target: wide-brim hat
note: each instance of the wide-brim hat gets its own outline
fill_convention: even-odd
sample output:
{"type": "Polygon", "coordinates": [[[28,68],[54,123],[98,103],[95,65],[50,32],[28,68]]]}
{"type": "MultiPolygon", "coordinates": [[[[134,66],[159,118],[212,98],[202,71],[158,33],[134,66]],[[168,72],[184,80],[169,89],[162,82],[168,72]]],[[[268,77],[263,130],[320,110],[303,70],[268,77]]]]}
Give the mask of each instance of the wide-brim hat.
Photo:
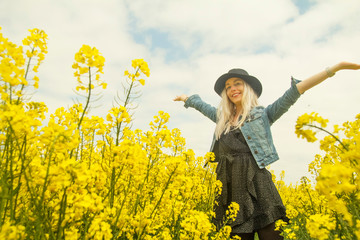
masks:
{"type": "Polygon", "coordinates": [[[222,75],[218,78],[214,86],[214,89],[217,94],[221,96],[222,91],[224,90],[226,81],[231,78],[236,77],[236,78],[240,78],[250,85],[259,98],[262,92],[262,85],[260,81],[255,77],[248,74],[246,70],[240,69],[230,69],[229,72],[222,75]]]}

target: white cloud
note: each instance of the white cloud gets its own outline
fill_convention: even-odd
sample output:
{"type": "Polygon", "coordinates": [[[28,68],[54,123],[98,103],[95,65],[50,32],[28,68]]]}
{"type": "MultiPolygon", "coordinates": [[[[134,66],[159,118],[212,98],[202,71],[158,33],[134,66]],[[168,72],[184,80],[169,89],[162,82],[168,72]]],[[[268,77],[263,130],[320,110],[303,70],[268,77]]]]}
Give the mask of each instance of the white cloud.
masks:
{"type": "Polygon", "coordinates": [[[172,35],[172,39],[181,43],[185,48],[189,48],[200,40],[201,44],[198,50],[204,54],[213,51],[227,51],[240,50],[247,51],[251,49],[255,49],[261,44],[273,43],[274,37],[279,27],[294,17],[298,15],[297,10],[291,2],[286,0],[268,1],[235,1],[237,0],[223,2],[211,1],[163,1],[159,0],[150,2],[144,1],[137,0],[133,1],[128,1],[129,8],[137,19],[139,29],[155,29],[167,32],[172,35]]]}

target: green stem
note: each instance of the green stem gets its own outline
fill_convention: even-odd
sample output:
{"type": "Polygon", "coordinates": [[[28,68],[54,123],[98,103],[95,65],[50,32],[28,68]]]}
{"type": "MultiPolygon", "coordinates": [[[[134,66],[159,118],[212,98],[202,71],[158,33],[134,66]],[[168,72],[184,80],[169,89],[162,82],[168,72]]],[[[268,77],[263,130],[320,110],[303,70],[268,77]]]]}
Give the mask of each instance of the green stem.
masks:
{"type": "Polygon", "coordinates": [[[162,194],[159,199],[155,206],[150,215],[151,218],[153,214],[159,205],[169,185],[173,175],[174,175],[178,166],[177,165],[170,175],[168,180],[162,192],[162,194]]]}
{"type": "MultiPolygon", "coordinates": [[[[89,90],[85,106],[78,123],[77,129],[79,130],[84,117],[88,108],[90,103],[91,93],[91,85],[92,81],[91,76],[91,67],[89,67],[89,81],[88,88],[89,90]]],[[[70,153],[70,158],[72,158],[74,150],[73,148],[70,153]]]]}
{"type": "Polygon", "coordinates": [[[88,168],[89,170],[91,166],[92,154],[94,150],[94,146],[95,134],[95,130],[92,131],[92,136],[90,150],[89,160],[89,164],[88,168]]]}
{"type": "MultiPolygon", "coordinates": [[[[127,109],[127,106],[130,102],[130,95],[132,90],[134,86],[134,81],[131,81],[130,87],[129,88],[126,93],[126,96],[124,104],[124,108],[127,109]]],[[[118,123],[117,121],[116,128],[116,146],[118,146],[120,141],[120,137],[121,129],[122,122],[118,123]]],[[[141,67],[138,67],[135,73],[135,75],[139,72],[140,68],[141,67]]]]}
{"type": "Polygon", "coordinates": [[[50,169],[52,154],[54,150],[54,145],[58,137],[57,135],[53,141],[51,146],[50,148],[49,159],[48,161],[46,173],[43,186],[41,198],[39,202],[38,208],[39,207],[40,209],[42,205],[45,198],[45,193],[47,189],[48,178],[49,178],[50,173],[50,169]]]}
{"type": "Polygon", "coordinates": [[[311,196],[308,188],[306,186],[306,190],[309,196],[309,198],[311,205],[313,213],[314,215],[316,213],[313,201],[312,202],[312,197],[311,196]]]}
{"type": "MultiPolygon", "coordinates": [[[[124,208],[126,200],[129,198],[127,197],[131,187],[132,177],[132,175],[130,175],[127,187],[127,189],[124,189],[124,195],[123,200],[121,204],[120,208],[117,212],[117,214],[115,222],[113,226],[116,226],[116,224],[118,221],[121,214],[123,208],[124,208]]],[[[118,227],[118,231],[114,234],[114,238],[115,240],[118,235],[122,230],[122,229],[126,223],[122,224],[124,225],[118,227]]]]}
{"type": "Polygon", "coordinates": [[[62,221],[64,220],[66,208],[67,202],[67,195],[66,193],[67,187],[65,187],[64,191],[60,204],[59,214],[59,218],[57,228],[57,240],[62,239],[62,231],[63,229],[61,225],[62,225],[62,221]]]}
{"type": "Polygon", "coordinates": [[[24,173],[25,169],[26,151],[27,151],[26,144],[26,136],[25,134],[24,139],[21,149],[20,147],[19,155],[19,159],[21,159],[21,165],[20,172],[18,177],[18,181],[15,193],[15,198],[13,212],[14,210],[14,216],[15,216],[17,205],[19,194],[20,193],[21,181],[22,176],[24,173]]]}
{"type": "Polygon", "coordinates": [[[140,199],[143,188],[148,181],[148,180],[150,173],[151,168],[152,170],[153,165],[149,164],[151,163],[149,162],[146,175],[143,180],[142,184],[140,184],[139,189],[135,203],[132,211],[130,212],[133,213],[134,211],[135,215],[137,211],[137,207],[140,203],[140,199]]]}
{"type": "Polygon", "coordinates": [[[8,132],[12,136],[7,143],[12,146],[7,148],[9,153],[7,154],[6,158],[6,162],[4,167],[4,171],[3,178],[4,179],[8,182],[7,186],[8,192],[8,198],[5,205],[4,212],[4,219],[5,219],[7,207],[9,203],[10,218],[11,220],[15,220],[15,214],[13,198],[17,191],[18,191],[18,186],[15,190],[14,187],[14,183],[15,179],[13,167],[14,160],[15,156],[13,155],[14,151],[12,147],[13,145],[11,139],[12,139],[16,142],[15,146],[19,147],[19,151],[21,155],[21,149],[22,143],[21,145],[18,138],[15,134],[15,132],[11,125],[10,121],[8,119],[8,126],[9,124],[8,132]],[[7,181],[8,175],[9,174],[10,182],[8,179],[7,181]],[[9,173],[7,171],[8,166],[9,168],[9,173]]]}
{"type": "Polygon", "coordinates": [[[115,179],[115,167],[113,167],[112,170],[111,180],[110,187],[110,208],[114,207],[113,206],[115,195],[115,182],[116,184],[115,179]]]}
{"type": "Polygon", "coordinates": [[[122,172],[124,168],[123,166],[119,171],[118,174],[113,178],[115,179],[111,179],[110,186],[110,188],[106,195],[103,197],[103,201],[109,197],[109,202],[111,202],[110,198],[112,190],[113,187],[111,186],[115,186],[115,184],[121,175],[122,172]],[[114,182],[114,183],[112,182],[113,180],[114,182]]]}
{"type": "Polygon", "coordinates": [[[340,139],[330,132],[320,127],[310,124],[306,124],[306,126],[312,127],[320,130],[325,132],[331,136],[342,145],[344,149],[348,151],[349,150],[340,140],[340,139]]]}
{"type": "Polygon", "coordinates": [[[83,120],[85,114],[89,106],[91,95],[91,85],[92,81],[91,76],[91,69],[89,66],[89,81],[88,88],[89,90],[87,99],[86,104],[83,111],[80,119],[78,125],[78,129],[79,129],[83,120]]]}
{"type": "MultiPolygon", "coordinates": [[[[29,73],[30,63],[32,59],[32,57],[30,57],[28,62],[27,65],[25,73],[24,78],[27,79],[28,71],[29,73]]],[[[23,83],[21,86],[20,92],[22,92],[25,86],[23,83]]],[[[21,96],[19,96],[16,102],[16,104],[19,104],[21,98],[19,97],[21,96]]],[[[35,48],[33,47],[32,46],[31,53],[33,53],[35,48]]]]}
{"type": "MultiPolygon", "coordinates": [[[[125,109],[130,100],[130,95],[132,88],[134,84],[134,81],[132,81],[129,89],[127,93],[126,99],[124,103],[124,104],[125,109]]],[[[141,67],[138,67],[135,73],[135,75],[139,72],[140,68],[141,67]]]]}

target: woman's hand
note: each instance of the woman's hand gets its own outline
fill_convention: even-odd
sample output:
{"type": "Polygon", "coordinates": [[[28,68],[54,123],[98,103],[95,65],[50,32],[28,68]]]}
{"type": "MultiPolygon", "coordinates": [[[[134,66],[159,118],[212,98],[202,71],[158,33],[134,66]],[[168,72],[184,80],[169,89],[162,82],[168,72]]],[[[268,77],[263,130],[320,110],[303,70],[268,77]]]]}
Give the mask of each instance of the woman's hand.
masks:
{"type": "Polygon", "coordinates": [[[353,63],[351,62],[341,62],[337,64],[329,68],[328,68],[331,73],[335,73],[340,70],[359,70],[360,68],[360,64],[353,63]]]}
{"type": "Polygon", "coordinates": [[[177,96],[172,100],[175,101],[181,101],[186,102],[186,101],[188,98],[188,96],[184,94],[177,96]]]}
{"type": "Polygon", "coordinates": [[[352,70],[359,70],[360,68],[360,64],[353,63],[349,62],[341,62],[337,65],[339,65],[339,70],[351,69],[352,70]]]}

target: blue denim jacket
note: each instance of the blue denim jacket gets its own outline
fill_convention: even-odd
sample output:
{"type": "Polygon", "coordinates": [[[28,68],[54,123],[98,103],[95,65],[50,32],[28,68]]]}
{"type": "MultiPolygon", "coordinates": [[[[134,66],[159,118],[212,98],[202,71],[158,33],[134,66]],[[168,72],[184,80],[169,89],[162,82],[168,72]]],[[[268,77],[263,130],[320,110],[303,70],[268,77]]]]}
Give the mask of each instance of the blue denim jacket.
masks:
{"type": "MultiPolygon", "coordinates": [[[[241,131],[244,136],[249,147],[260,169],[263,168],[276,161],[280,158],[279,157],[274,145],[272,135],[269,127],[278,119],[296,102],[300,95],[296,85],[300,81],[293,78],[291,80],[291,87],[279,98],[273,103],[269,105],[265,108],[261,106],[254,107],[251,111],[249,116],[241,128],[241,131]]],[[[198,94],[196,94],[189,97],[184,106],[187,108],[190,107],[194,108],[202,113],[216,123],[217,117],[217,109],[214,107],[202,101],[198,94]]],[[[216,141],[215,134],[213,140],[210,150],[213,153],[216,141]]]]}

